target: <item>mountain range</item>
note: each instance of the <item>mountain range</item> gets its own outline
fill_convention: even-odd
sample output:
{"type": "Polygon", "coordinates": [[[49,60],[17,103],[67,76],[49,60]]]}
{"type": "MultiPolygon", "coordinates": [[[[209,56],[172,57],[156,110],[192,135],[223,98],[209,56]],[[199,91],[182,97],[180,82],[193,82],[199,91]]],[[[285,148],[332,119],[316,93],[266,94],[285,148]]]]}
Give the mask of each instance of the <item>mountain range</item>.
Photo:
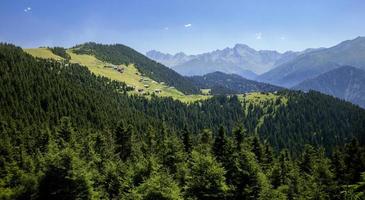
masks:
{"type": "Polygon", "coordinates": [[[230,74],[237,74],[245,78],[251,79],[255,79],[257,75],[269,71],[277,66],[292,60],[302,54],[314,51],[315,49],[310,49],[300,52],[289,51],[282,53],[270,50],[260,50],[258,51],[244,44],[237,44],[232,48],[227,48],[197,55],[187,55],[181,52],[174,55],[164,53],[154,50],[152,50],[146,53],[148,57],[169,67],[181,74],[187,76],[202,75],[218,71],[230,74]]]}
{"type": "MultiPolygon", "coordinates": [[[[187,76],[201,76],[218,71],[228,74],[236,74],[244,78],[279,86],[282,87],[306,90],[315,90],[341,98],[364,107],[363,99],[365,98],[365,93],[356,89],[363,85],[365,80],[361,70],[365,70],[365,37],[358,37],[354,39],[344,41],[332,47],[326,48],[311,48],[299,52],[289,51],[282,53],[276,51],[266,50],[255,50],[244,44],[238,44],[231,48],[227,48],[197,55],[187,55],[183,53],[179,53],[174,55],[166,54],[156,51],[150,51],[146,53],[148,57],[166,65],[181,74],[187,76]]],[[[228,79],[223,78],[223,82],[228,79]]],[[[242,84],[247,83],[244,80],[242,84]]],[[[234,82],[239,85],[238,82],[234,82]]]]}

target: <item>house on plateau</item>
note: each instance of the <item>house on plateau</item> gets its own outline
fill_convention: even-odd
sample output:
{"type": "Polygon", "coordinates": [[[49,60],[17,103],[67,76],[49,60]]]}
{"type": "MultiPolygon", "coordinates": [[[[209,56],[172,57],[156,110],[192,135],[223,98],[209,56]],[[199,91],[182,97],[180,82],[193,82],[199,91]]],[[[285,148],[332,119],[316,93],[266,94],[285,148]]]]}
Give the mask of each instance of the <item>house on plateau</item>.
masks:
{"type": "Polygon", "coordinates": [[[107,65],[103,67],[108,68],[115,69],[115,71],[118,67],[114,65],[107,65]]]}
{"type": "Polygon", "coordinates": [[[118,72],[123,73],[124,71],[124,67],[120,66],[118,66],[117,69],[118,72]]]}
{"type": "Polygon", "coordinates": [[[135,89],[135,86],[133,85],[127,84],[127,87],[130,88],[135,89]]]}

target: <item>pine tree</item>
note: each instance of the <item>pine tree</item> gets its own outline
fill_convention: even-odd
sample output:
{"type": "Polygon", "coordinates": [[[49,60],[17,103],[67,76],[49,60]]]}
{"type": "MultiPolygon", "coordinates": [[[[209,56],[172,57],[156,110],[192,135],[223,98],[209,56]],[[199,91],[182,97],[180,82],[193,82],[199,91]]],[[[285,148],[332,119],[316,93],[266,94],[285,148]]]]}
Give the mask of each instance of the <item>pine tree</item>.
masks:
{"type": "Polygon", "coordinates": [[[359,181],[361,177],[361,172],[365,170],[365,161],[361,159],[362,154],[359,145],[358,141],[354,138],[351,142],[352,143],[347,144],[345,148],[345,153],[346,173],[346,178],[348,182],[349,183],[353,183],[359,181]]]}
{"type": "Polygon", "coordinates": [[[89,189],[87,181],[81,176],[73,171],[73,156],[66,152],[58,158],[50,163],[45,174],[42,178],[40,182],[38,194],[38,198],[41,199],[69,200],[84,199],[91,199],[91,195],[89,189]]]}
{"type": "Polygon", "coordinates": [[[221,126],[219,129],[218,133],[214,140],[213,149],[214,154],[218,161],[222,163],[224,162],[226,154],[227,154],[227,138],[226,133],[223,127],[221,126]]]}
{"type": "Polygon", "coordinates": [[[191,132],[185,127],[182,132],[182,140],[184,145],[184,149],[186,153],[190,154],[191,151],[193,146],[192,141],[192,139],[191,132]]]}
{"type": "Polygon", "coordinates": [[[241,126],[240,126],[234,130],[233,133],[237,151],[240,151],[245,138],[247,134],[245,129],[241,126]]]}
{"type": "Polygon", "coordinates": [[[256,136],[255,136],[252,141],[252,147],[251,151],[255,154],[256,158],[259,163],[262,163],[263,161],[264,154],[261,143],[260,142],[258,137],[256,136]]]}
{"type": "Polygon", "coordinates": [[[206,155],[202,154],[197,151],[193,150],[192,153],[191,169],[186,183],[188,196],[203,200],[216,199],[220,199],[224,198],[228,190],[228,187],[225,182],[225,173],[224,169],[214,158],[211,154],[206,155]]]}
{"type": "Polygon", "coordinates": [[[116,142],[117,146],[116,150],[119,155],[120,158],[124,161],[129,158],[132,152],[132,141],[133,127],[130,125],[126,126],[123,122],[120,122],[115,131],[116,142]]]}

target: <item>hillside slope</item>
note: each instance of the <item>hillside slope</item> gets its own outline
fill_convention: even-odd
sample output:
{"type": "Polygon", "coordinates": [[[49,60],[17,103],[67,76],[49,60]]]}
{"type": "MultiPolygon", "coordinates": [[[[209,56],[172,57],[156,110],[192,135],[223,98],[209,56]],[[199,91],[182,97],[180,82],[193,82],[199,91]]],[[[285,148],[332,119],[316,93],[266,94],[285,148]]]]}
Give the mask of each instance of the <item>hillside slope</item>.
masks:
{"type": "Polygon", "coordinates": [[[306,80],[299,84],[293,88],[306,91],[310,90],[314,90],[337,97],[361,106],[365,109],[365,71],[361,70],[357,68],[348,66],[344,66],[330,71],[320,75],[312,79],[306,80]]]}
{"type": "Polygon", "coordinates": [[[73,51],[77,54],[86,54],[93,55],[100,60],[111,63],[115,65],[127,64],[134,64],[139,71],[144,75],[151,78],[156,81],[160,82],[164,82],[169,85],[174,87],[186,94],[195,94],[199,93],[199,90],[185,78],[174,71],[150,59],[129,47],[120,44],[110,45],[106,45],[89,42],[84,44],[78,45],[73,48],[73,51]]]}
{"type": "Polygon", "coordinates": [[[251,92],[272,92],[277,91],[282,89],[282,88],[268,84],[254,81],[246,79],[238,75],[234,74],[227,74],[220,72],[211,73],[201,76],[195,76],[189,77],[196,85],[202,89],[207,88],[211,89],[211,94],[239,94],[251,92]]]}
{"type": "MultiPolygon", "coordinates": [[[[180,130],[185,126],[197,132],[207,128],[217,130],[221,124],[232,129],[235,124],[244,122],[246,128],[253,134],[258,129],[263,138],[269,137],[271,142],[280,142],[280,147],[300,148],[306,143],[330,146],[348,141],[352,136],[365,137],[365,111],[353,105],[329,96],[313,92],[307,93],[284,91],[280,91],[276,94],[270,94],[244,95],[238,99],[234,97],[217,96],[204,101],[187,104],[167,98],[154,97],[149,100],[143,97],[126,95],[127,86],[125,84],[91,74],[88,69],[77,64],[66,65],[59,62],[35,59],[18,48],[10,45],[0,45],[0,55],[1,63],[0,72],[1,89],[0,108],[0,119],[6,121],[12,119],[25,126],[37,123],[48,123],[55,125],[62,116],[68,116],[74,119],[78,125],[97,127],[113,127],[116,122],[122,119],[135,123],[145,121],[139,120],[138,113],[144,113],[146,119],[150,117],[159,121],[163,120],[166,124],[176,130],[180,130]],[[288,142],[289,135],[301,139],[288,142]],[[311,135],[314,133],[322,133],[319,135],[311,135]]],[[[359,140],[365,143],[364,139],[359,140]]]]}
{"type": "Polygon", "coordinates": [[[322,49],[312,52],[306,53],[297,57],[293,60],[285,63],[259,76],[256,80],[273,84],[288,87],[292,87],[307,79],[313,78],[321,74],[339,67],[344,65],[348,65],[357,67],[365,70],[365,37],[358,37],[357,39],[345,41],[335,46],[330,48],[322,49]]]}

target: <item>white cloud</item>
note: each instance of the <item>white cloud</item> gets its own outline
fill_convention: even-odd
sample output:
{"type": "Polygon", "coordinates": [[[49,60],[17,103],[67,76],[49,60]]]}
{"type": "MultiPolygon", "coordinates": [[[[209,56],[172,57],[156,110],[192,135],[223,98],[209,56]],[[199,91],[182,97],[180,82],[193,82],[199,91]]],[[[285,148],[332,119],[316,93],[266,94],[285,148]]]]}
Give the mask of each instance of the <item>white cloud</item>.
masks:
{"type": "Polygon", "coordinates": [[[187,24],[183,25],[187,28],[191,27],[193,25],[189,23],[190,24],[187,24]]]}
{"type": "Polygon", "coordinates": [[[262,38],[262,34],[263,33],[259,32],[255,34],[257,40],[261,40],[262,38]]]}
{"type": "Polygon", "coordinates": [[[24,12],[28,12],[32,10],[32,8],[30,7],[28,7],[24,9],[24,12]]]}
{"type": "Polygon", "coordinates": [[[164,30],[167,30],[165,31],[169,30],[169,27],[165,27],[164,30]]]}
{"type": "Polygon", "coordinates": [[[281,36],[280,39],[281,40],[286,40],[286,37],[285,36],[281,36]]]}

